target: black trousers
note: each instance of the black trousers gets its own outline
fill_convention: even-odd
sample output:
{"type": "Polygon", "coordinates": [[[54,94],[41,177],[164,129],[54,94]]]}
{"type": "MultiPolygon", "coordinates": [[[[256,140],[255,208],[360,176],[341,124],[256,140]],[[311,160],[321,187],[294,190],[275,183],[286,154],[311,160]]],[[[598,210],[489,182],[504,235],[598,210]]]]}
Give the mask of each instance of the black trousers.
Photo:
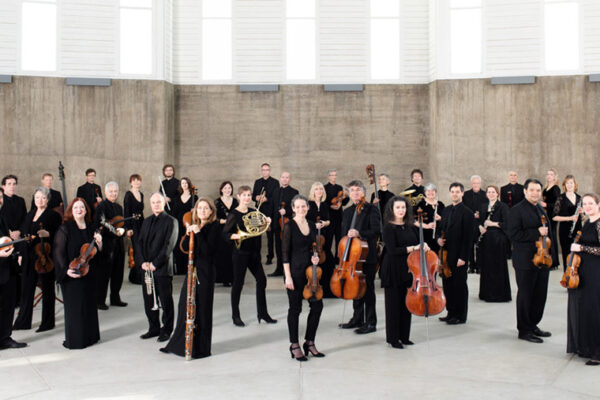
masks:
{"type": "MultiPolygon", "coordinates": [[[[306,282],[306,277],[302,274],[292,276],[294,284],[294,290],[286,289],[289,302],[289,305],[287,319],[290,343],[298,343],[299,317],[302,309],[303,293],[303,289],[306,282]]],[[[323,307],[323,300],[317,301],[309,301],[309,305],[310,309],[307,320],[307,324],[305,336],[305,341],[314,341],[319,323],[323,307]]]]}
{"type": "Polygon", "coordinates": [[[119,293],[123,282],[124,270],[124,252],[121,246],[115,246],[114,250],[101,254],[102,260],[98,263],[97,284],[97,304],[105,304],[109,283],[110,280],[110,303],[122,301],[119,293]]]}
{"type": "Polygon", "coordinates": [[[257,314],[260,317],[268,314],[267,308],[265,291],[266,287],[266,277],[262,266],[260,254],[258,252],[250,253],[243,253],[234,251],[232,255],[233,271],[233,280],[231,292],[231,297],[232,317],[240,317],[239,303],[247,269],[250,270],[256,281],[256,292],[257,314]]]}
{"type": "Polygon", "coordinates": [[[272,229],[266,232],[267,240],[267,260],[271,260],[274,258],[273,239],[274,234],[272,229]]]}
{"type": "Polygon", "coordinates": [[[15,305],[17,280],[15,275],[11,273],[9,280],[5,283],[0,285],[0,345],[8,339],[9,339],[12,333],[15,305]]]}
{"type": "Polygon", "coordinates": [[[448,278],[442,277],[443,287],[443,291],[446,298],[446,307],[448,314],[448,318],[455,318],[461,321],[467,321],[468,305],[467,264],[460,267],[451,267],[452,275],[448,278]]]}
{"type": "Polygon", "coordinates": [[[44,274],[38,274],[32,266],[31,270],[24,271],[22,275],[22,283],[21,296],[18,315],[14,323],[13,329],[31,329],[35,290],[37,286],[38,277],[41,283],[42,295],[42,318],[40,328],[45,329],[52,329],[55,325],[55,271],[53,270],[44,274]]]}
{"type": "Polygon", "coordinates": [[[275,247],[277,259],[276,262],[276,268],[274,272],[275,273],[279,274],[283,274],[283,265],[282,246],[281,231],[277,229],[274,233],[275,239],[275,247]]]}
{"type": "Polygon", "coordinates": [[[530,269],[515,269],[516,282],[518,287],[516,303],[517,309],[517,328],[520,333],[531,333],[537,326],[542,318],[546,302],[549,276],[549,269],[544,267],[540,269],[533,267],[530,269]]]}
{"type": "Polygon", "coordinates": [[[390,287],[384,289],[386,324],[386,342],[391,344],[401,341],[405,342],[409,340],[411,325],[411,314],[406,305],[406,301],[407,287],[390,287]]]}
{"type": "Polygon", "coordinates": [[[353,305],[354,313],[352,319],[361,323],[369,325],[376,326],[377,322],[376,311],[376,300],[374,284],[375,276],[375,264],[369,264],[365,263],[363,266],[363,273],[365,274],[366,282],[366,291],[364,296],[360,299],[353,301],[353,305]]]}
{"type": "Polygon", "coordinates": [[[159,320],[159,310],[152,310],[154,303],[153,294],[148,294],[145,282],[142,286],[144,305],[145,312],[149,323],[149,332],[156,333],[165,333],[170,335],[173,330],[174,322],[174,304],[172,294],[172,276],[158,276],[154,275],[154,285],[156,292],[157,303],[162,309],[162,329],[159,320]]]}

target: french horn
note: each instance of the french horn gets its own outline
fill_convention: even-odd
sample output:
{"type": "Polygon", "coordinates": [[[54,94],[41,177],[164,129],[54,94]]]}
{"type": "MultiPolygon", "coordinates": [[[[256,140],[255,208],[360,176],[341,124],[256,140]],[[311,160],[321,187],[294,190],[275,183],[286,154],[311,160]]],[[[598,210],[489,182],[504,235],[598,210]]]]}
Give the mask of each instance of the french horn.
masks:
{"type": "Polygon", "coordinates": [[[250,238],[259,236],[268,230],[270,223],[269,219],[264,214],[259,211],[264,199],[264,188],[263,188],[257,209],[248,213],[242,217],[245,229],[245,231],[241,230],[239,224],[237,233],[240,237],[234,240],[235,246],[239,250],[243,241],[250,238]]]}

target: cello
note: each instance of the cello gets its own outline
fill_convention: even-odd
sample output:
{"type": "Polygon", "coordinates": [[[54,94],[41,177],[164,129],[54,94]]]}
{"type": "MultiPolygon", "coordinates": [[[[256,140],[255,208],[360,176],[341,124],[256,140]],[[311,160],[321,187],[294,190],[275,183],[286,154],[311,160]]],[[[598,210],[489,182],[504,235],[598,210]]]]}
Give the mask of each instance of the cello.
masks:
{"type": "MultiPolygon", "coordinates": [[[[537,251],[532,260],[533,264],[537,267],[541,268],[543,266],[550,268],[553,264],[552,256],[550,255],[551,239],[546,235],[541,235],[536,242],[537,251]]],[[[541,215],[540,220],[541,218],[542,227],[547,227],[547,221],[545,215],[541,215]]]]}
{"type": "MultiPolygon", "coordinates": [[[[335,268],[330,281],[330,287],[332,292],[336,297],[346,299],[359,299],[363,297],[366,291],[366,279],[362,271],[362,265],[366,260],[369,250],[367,241],[362,240],[359,238],[351,238],[346,235],[340,241],[337,252],[341,255],[339,265],[335,268]]],[[[356,206],[351,222],[350,229],[355,229],[356,220],[362,209],[366,201],[364,196],[356,206]]]]}
{"type": "MultiPolygon", "coordinates": [[[[322,269],[318,265],[314,264],[307,267],[305,273],[307,279],[307,283],[303,290],[303,296],[306,300],[311,301],[320,301],[323,297],[323,289],[320,284],[320,280],[322,275],[322,269]]],[[[318,256],[317,244],[313,242],[313,256],[318,256]]]]}
{"type": "MultiPolygon", "coordinates": [[[[579,284],[579,280],[578,269],[581,263],[581,259],[579,255],[575,252],[571,251],[567,258],[567,263],[565,271],[560,282],[561,286],[569,289],[573,289],[577,288],[579,284]]],[[[581,231],[578,231],[575,240],[574,238],[574,243],[578,243],[581,237],[582,233],[581,231]]]]}
{"type": "Polygon", "coordinates": [[[408,267],[413,276],[413,280],[412,287],[408,290],[406,298],[406,305],[408,310],[414,315],[427,317],[441,313],[444,309],[446,304],[446,300],[443,292],[435,282],[434,274],[436,270],[438,262],[438,258],[432,250],[424,251],[423,220],[423,213],[421,209],[418,209],[419,233],[419,251],[412,252],[408,257],[408,267]]]}

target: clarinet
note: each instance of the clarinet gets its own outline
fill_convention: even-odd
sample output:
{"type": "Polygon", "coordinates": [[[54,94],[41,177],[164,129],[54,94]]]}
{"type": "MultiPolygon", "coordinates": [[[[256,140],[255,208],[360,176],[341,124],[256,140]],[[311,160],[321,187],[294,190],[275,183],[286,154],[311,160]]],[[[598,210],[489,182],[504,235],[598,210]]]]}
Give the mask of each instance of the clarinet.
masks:
{"type": "Polygon", "coordinates": [[[433,238],[435,238],[436,227],[437,225],[436,218],[439,201],[437,201],[434,210],[433,220],[434,224],[432,235],[433,238]]]}
{"type": "MultiPolygon", "coordinates": [[[[575,227],[579,219],[579,216],[576,220],[572,221],[572,223],[569,234],[569,238],[572,238],[574,233],[575,227]]],[[[579,209],[581,206],[581,199],[577,202],[576,209],[573,215],[573,216],[577,216],[578,214],[579,209]]]]}
{"type": "MultiPolygon", "coordinates": [[[[492,217],[495,210],[495,206],[497,204],[493,204],[495,205],[489,209],[488,211],[488,215],[486,219],[484,222],[484,227],[485,225],[485,221],[489,221],[491,220],[491,216],[492,217]]],[[[476,244],[477,249],[480,245],[485,234],[485,231],[484,233],[480,235],[476,244]]],[[[487,229],[486,227],[486,231],[487,233],[487,229]]]]}

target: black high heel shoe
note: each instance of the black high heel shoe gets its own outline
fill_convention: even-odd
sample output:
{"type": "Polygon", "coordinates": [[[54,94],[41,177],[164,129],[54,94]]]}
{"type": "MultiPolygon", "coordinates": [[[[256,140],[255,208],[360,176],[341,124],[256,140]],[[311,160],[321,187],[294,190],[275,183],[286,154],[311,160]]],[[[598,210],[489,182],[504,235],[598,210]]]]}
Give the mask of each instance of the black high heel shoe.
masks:
{"type": "Polygon", "coordinates": [[[272,318],[267,314],[266,314],[262,316],[257,316],[259,325],[263,319],[267,324],[274,324],[278,321],[272,318]]]}
{"type": "Polygon", "coordinates": [[[234,326],[243,327],[245,326],[245,324],[241,319],[240,317],[232,317],[234,326]]]}
{"type": "Polygon", "coordinates": [[[297,361],[306,361],[309,359],[304,355],[303,355],[300,357],[296,357],[293,352],[295,350],[300,350],[300,346],[298,345],[297,347],[293,347],[293,345],[290,345],[289,352],[290,350],[291,357],[292,359],[296,358],[297,361]]]}
{"type": "Polygon", "coordinates": [[[325,357],[325,354],[318,351],[314,343],[309,344],[308,342],[304,342],[303,347],[304,353],[307,355],[311,355],[314,357],[320,358],[325,357]],[[314,349],[314,352],[309,349],[314,349]]]}

